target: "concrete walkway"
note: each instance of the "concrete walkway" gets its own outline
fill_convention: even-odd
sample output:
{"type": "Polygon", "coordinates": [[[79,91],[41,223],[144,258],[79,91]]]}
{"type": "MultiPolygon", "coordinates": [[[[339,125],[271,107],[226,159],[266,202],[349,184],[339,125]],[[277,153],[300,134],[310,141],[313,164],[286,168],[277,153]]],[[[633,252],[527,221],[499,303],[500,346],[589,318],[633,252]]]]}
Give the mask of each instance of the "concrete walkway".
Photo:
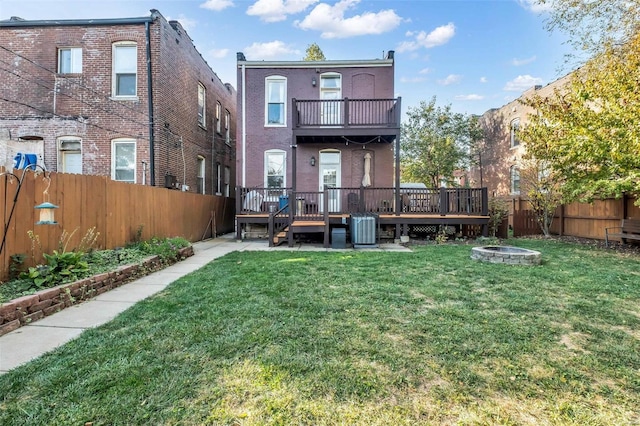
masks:
{"type": "MultiPolygon", "coordinates": [[[[304,244],[291,248],[284,246],[270,248],[267,241],[235,241],[232,234],[213,239],[194,243],[194,256],[188,258],[171,266],[136,280],[77,305],[68,308],[28,325],[23,326],[14,331],[0,337],[0,374],[3,374],[77,337],[86,329],[96,327],[113,319],[119,314],[136,303],[164,289],[171,283],[185,275],[198,269],[215,259],[233,251],[337,251],[319,246],[304,244]]],[[[411,251],[398,244],[384,244],[376,249],[362,249],[369,251],[411,251]]]]}

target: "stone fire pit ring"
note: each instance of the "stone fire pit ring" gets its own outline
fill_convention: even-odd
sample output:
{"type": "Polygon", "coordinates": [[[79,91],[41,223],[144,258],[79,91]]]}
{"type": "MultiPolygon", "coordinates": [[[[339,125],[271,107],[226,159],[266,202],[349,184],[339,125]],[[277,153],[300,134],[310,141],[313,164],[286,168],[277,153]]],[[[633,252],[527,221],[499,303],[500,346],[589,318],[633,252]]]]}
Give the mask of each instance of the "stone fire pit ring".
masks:
{"type": "Polygon", "coordinates": [[[511,246],[483,246],[481,247],[473,247],[471,253],[471,259],[485,262],[518,265],[524,265],[529,266],[540,265],[541,261],[541,253],[537,251],[511,246]]]}

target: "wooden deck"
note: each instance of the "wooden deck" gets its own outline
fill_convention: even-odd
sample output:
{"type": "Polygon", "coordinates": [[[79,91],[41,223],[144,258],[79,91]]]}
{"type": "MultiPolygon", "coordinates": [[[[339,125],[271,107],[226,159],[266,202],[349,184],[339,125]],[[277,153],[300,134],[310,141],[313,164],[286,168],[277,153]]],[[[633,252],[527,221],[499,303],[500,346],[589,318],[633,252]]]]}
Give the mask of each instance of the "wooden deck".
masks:
{"type": "Polygon", "coordinates": [[[489,219],[486,188],[453,188],[413,189],[409,192],[399,192],[394,188],[334,188],[319,192],[298,192],[287,189],[274,190],[265,188],[238,188],[236,202],[237,239],[241,239],[243,230],[253,225],[266,226],[270,240],[282,242],[284,233],[290,245],[297,234],[323,233],[325,246],[329,245],[329,238],[332,228],[340,227],[350,229],[353,222],[351,218],[361,216],[375,216],[378,238],[384,233],[385,237],[399,239],[417,231],[431,233],[437,232],[440,226],[456,227],[456,232],[487,235],[489,219]]]}

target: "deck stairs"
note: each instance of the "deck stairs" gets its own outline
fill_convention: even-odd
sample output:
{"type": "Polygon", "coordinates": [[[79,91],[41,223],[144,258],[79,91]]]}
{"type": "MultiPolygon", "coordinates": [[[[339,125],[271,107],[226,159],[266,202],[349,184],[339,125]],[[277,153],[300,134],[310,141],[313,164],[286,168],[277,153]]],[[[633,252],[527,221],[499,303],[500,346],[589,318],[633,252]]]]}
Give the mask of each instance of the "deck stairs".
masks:
{"type": "Polygon", "coordinates": [[[272,241],[273,246],[277,246],[283,243],[287,242],[290,246],[293,245],[294,235],[302,233],[323,233],[327,232],[327,222],[323,220],[295,220],[289,225],[288,225],[274,234],[272,241]]]}

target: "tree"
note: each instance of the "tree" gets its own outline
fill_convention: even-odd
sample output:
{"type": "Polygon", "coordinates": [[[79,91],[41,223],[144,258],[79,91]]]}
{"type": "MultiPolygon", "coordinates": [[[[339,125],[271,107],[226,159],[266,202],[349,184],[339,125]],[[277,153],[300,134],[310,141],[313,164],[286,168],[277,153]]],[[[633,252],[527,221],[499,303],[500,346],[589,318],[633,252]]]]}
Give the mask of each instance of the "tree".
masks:
{"type": "Polygon", "coordinates": [[[637,77],[640,66],[640,33],[621,46],[610,45],[573,74],[565,88],[546,98],[534,96],[522,102],[536,109],[538,114],[530,116],[530,122],[521,129],[521,138],[526,144],[527,153],[532,157],[548,163],[551,171],[563,180],[563,191],[568,200],[590,201],[595,198],[620,197],[624,192],[640,194],[640,127],[637,122],[640,115],[640,81],[637,77]]]}
{"type": "Polygon", "coordinates": [[[573,0],[534,0],[538,5],[547,6],[548,12],[547,26],[550,31],[559,30],[566,33],[569,38],[569,43],[575,47],[577,51],[587,52],[592,57],[605,51],[608,47],[625,44],[635,36],[640,28],[640,0],[583,0],[579,1],[573,0]]]}
{"type": "Polygon", "coordinates": [[[536,216],[537,221],[545,237],[550,237],[550,230],[557,208],[561,205],[563,200],[561,191],[562,181],[557,173],[553,172],[546,162],[535,158],[530,158],[522,161],[520,168],[520,183],[521,189],[526,195],[532,210],[536,216]]]}
{"type": "Polygon", "coordinates": [[[408,181],[423,182],[433,187],[439,187],[442,181],[453,183],[454,171],[467,168],[470,160],[469,152],[472,146],[478,141],[482,139],[482,132],[478,123],[477,117],[452,112],[450,104],[444,107],[436,107],[436,97],[429,102],[422,101],[419,106],[408,110],[406,123],[402,127],[402,135],[401,158],[403,180],[408,181]]]}
{"type": "Polygon", "coordinates": [[[323,52],[319,46],[315,43],[312,43],[307,47],[306,52],[306,56],[302,59],[305,61],[325,61],[326,59],[323,52]]]}

